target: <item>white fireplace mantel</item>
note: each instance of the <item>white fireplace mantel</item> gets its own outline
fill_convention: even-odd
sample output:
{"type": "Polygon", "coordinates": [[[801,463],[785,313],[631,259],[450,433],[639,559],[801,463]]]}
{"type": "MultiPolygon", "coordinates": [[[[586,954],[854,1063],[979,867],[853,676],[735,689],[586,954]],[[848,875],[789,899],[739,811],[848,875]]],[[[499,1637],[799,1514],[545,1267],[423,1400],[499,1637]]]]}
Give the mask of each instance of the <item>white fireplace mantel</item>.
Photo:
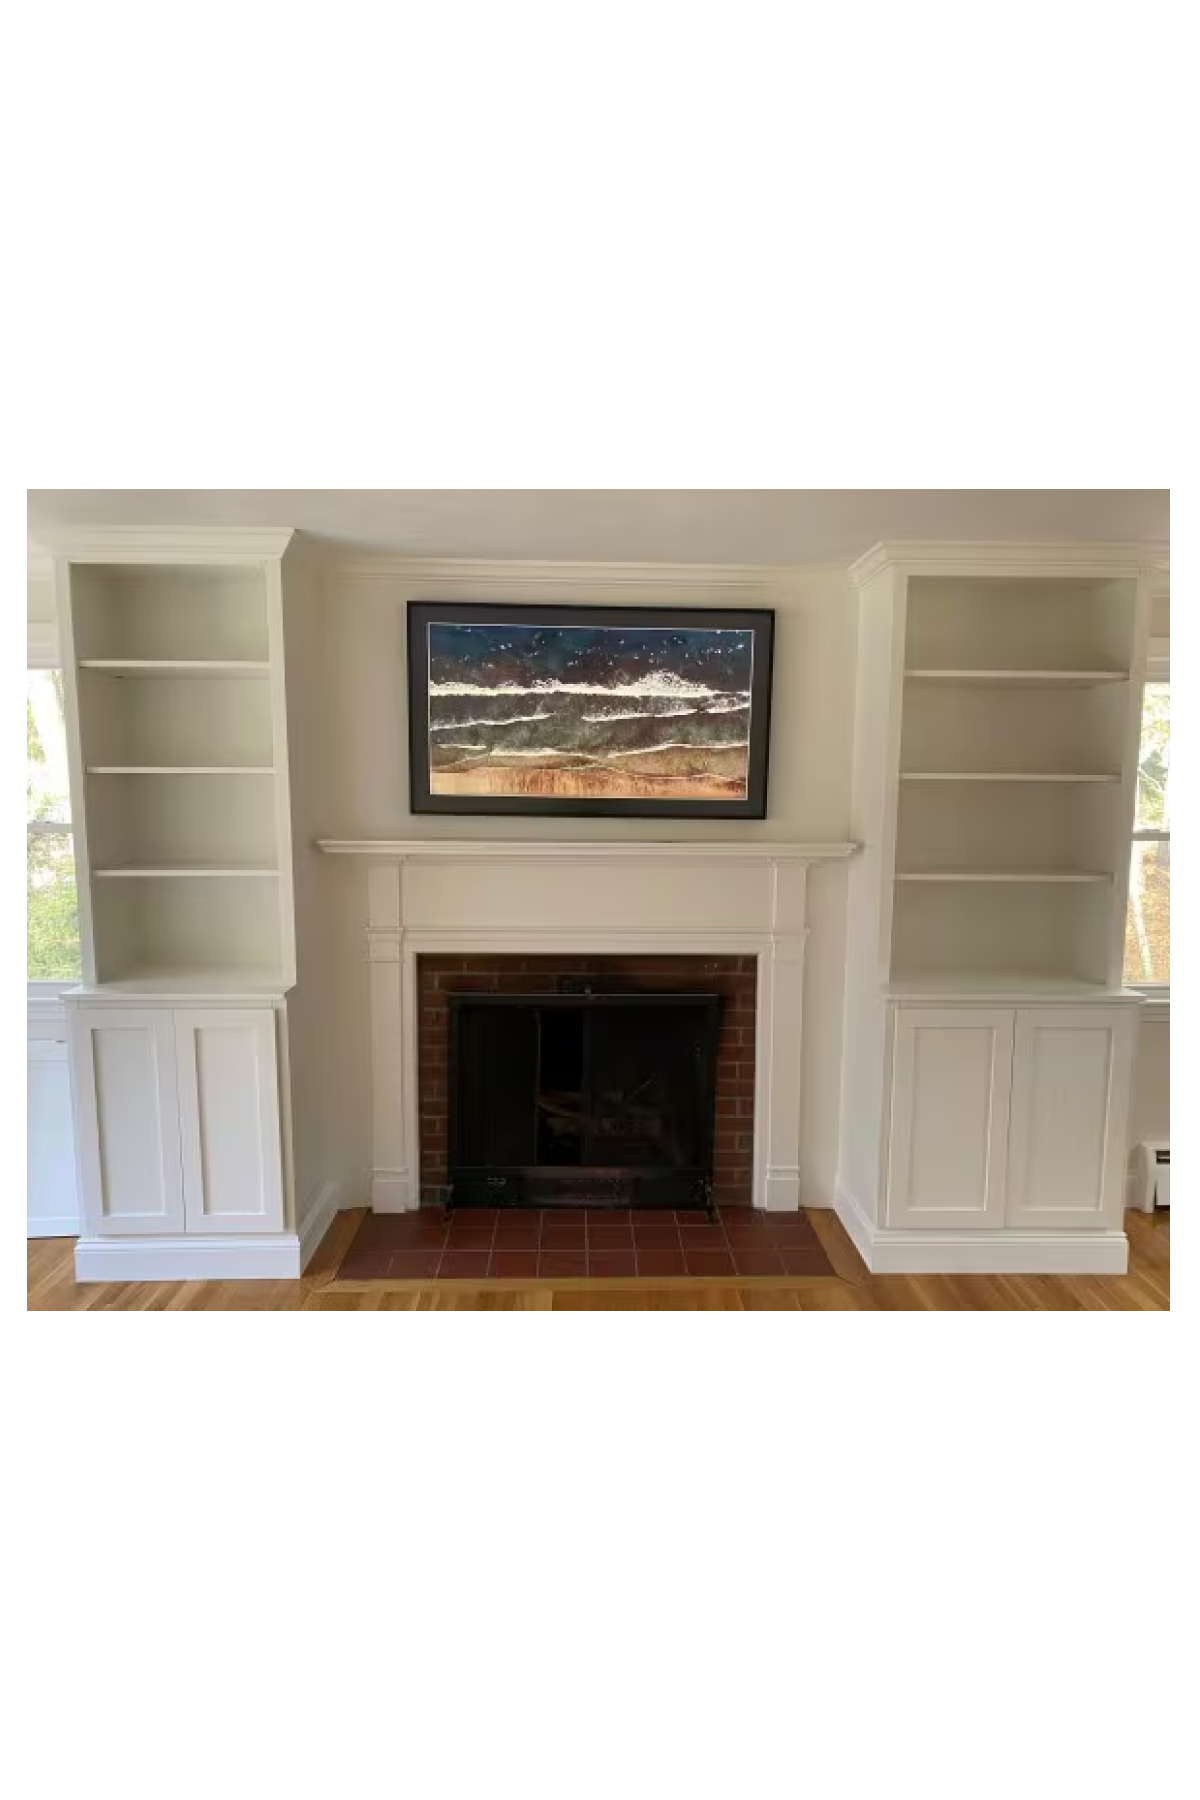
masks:
{"type": "Polygon", "coordinates": [[[791,1211],[800,1205],[801,1048],[808,869],[812,864],[846,858],[858,847],[852,843],[560,841],[324,839],[318,845],[326,854],[358,856],[367,861],[374,1140],[372,1202],[376,1211],[403,1211],[420,1204],[417,961],[419,954],[475,954],[754,955],[758,966],[753,1198],[756,1206],[791,1211]]]}

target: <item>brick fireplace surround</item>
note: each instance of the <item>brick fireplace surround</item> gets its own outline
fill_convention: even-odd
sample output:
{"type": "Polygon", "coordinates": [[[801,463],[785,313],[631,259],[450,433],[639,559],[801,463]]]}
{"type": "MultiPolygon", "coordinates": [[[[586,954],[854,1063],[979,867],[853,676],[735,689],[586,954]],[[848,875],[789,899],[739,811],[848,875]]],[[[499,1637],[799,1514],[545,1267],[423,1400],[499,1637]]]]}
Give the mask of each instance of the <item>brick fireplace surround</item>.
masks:
{"type": "Polygon", "coordinates": [[[605,986],[631,991],[717,993],[723,1000],[717,1058],[714,1154],[714,1199],[724,1207],[752,1204],[757,960],[752,956],[530,956],[479,954],[465,956],[423,955],[417,958],[420,1013],[418,1063],[420,1191],[422,1204],[434,1204],[446,1198],[448,1102],[447,1082],[448,994],[468,992],[509,993],[553,993],[561,977],[595,974],[605,986]]]}

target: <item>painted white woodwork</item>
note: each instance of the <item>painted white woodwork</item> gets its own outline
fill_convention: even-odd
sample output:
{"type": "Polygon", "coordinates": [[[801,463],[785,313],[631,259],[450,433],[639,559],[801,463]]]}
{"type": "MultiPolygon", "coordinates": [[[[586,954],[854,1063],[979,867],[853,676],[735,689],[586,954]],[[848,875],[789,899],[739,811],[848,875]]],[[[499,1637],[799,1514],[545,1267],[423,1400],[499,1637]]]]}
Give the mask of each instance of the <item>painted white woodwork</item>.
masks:
{"type": "Polygon", "coordinates": [[[279,1231],[283,1226],[283,1200],[274,1013],[267,1009],[177,1010],[173,1015],[177,1059],[185,1229],[189,1232],[279,1231]]]}
{"type": "Polygon", "coordinates": [[[1137,1020],[1130,1008],[1020,1009],[1016,1015],[1007,1222],[1015,1226],[1061,1228],[1083,1225],[1114,1227],[1120,1224],[1126,1176],[1127,1132],[1137,1020]]]}
{"type": "Polygon", "coordinates": [[[419,1137],[417,956],[424,953],[753,954],[758,960],[753,1203],[774,1210],[793,1210],[800,1205],[801,1058],[808,867],[852,854],[854,844],[601,843],[330,839],[320,845],[330,855],[354,855],[367,859],[374,1153],[371,1204],[379,1211],[401,1211],[419,1205],[419,1137]]]}
{"type": "Polygon", "coordinates": [[[898,1009],[895,1013],[887,1202],[888,1226],[961,1228],[997,1227],[1004,1222],[1014,1015],[1010,1009],[898,1009]]]}
{"type": "Polygon", "coordinates": [[[1012,1228],[968,1230],[882,1228],[871,1221],[853,1196],[838,1188],[833,1208],[868,1268],[876,1274],[1053,1273],[1098,1275],[1126,1273],[1128,1262],[1128,1240],[1123,1230],[1025,1230],[1012,1228]]]}
{"type": "Polygon", "coordinates": [[[208,968],[272,975],[286,988],[296,981],[283,638],[282,562],[290,532],[185,533],[84,532],[56,534],[52,544],[64,671],[84,980],[89,985],[140,979],[154,981],[172,969],[195,978],[208,968]],[[113,891],[112,877],[132,871],[225,872],[239,879],[153,881],[113,891]]]}
{"type": "Polygon", "coordinates": [[[192,531],[180,533],[90,531],[55,535],[51,548],[64,674],[84,978],[69,1000],[81,1179],[91,1201],[75,1264],[80,1279],[163,1279],[297,1275],[332,1207],[362,1198],[364,1135],[339,1065],[348,1061],[337,1041],[337,964],[327,957],[333,870],[313,847],[329,752],[318,557],[288,532],[192,531]],[[289,754],[289,713],[303,744],[294,763],[289,754]],[[296,959],[303,931],[303,975],[296,959]]]}
{"type": "Polygon", "coordinates": [[[158,1010],[76,1007],[71,1008],[71,1041],[77,1152],[87,1231],[96,1235],[174,1234],[184,1229],[175,1046],[171,1014],[158,1010]]]}
{"type": "Polygon", "coordinates": [[[960,685],[966,685],[975,690],[992,686],[1052,687],[1091,686],[1127,680],[1125,670],[1054,669],[1050,670],[982,668],[963,669],[907,667],[905,671],[905,681],[960,685]]]}
{"type": "Polygon", "coordinates": [[[69,1063],[64,1024],[58,1037],[28,1035],[27,1050],[27,1237],[78,1235],[81,1224],[73,1130],[69,1063]]]}
{"type": "Polygon", "coordinates": [[[1098,1202],[1101,1166],[1110,1195],[1108,1132],[1124,1133],[1130,1062],[1106,1034],[1109,1008],[1122,1044],[1134,1029],[1138,999],[1121,995],[1122,951],[1147,623],[1155,571],[1149,554],[1126,546],[895,544],[879,546],[850,571],[859,592],[859,663],[852,832],[865,848],[850,870],[838,1202],[876,1267],[1001,1268],[1010,1232],[1014,1268],[1059,1268],[1073,1266],[1053,1234],[1086,1233],[1078,1267],[1108,1267],[1125,1253],[1118,1211],[1098,1202]],[[965,1030],[963,1058],[950,1054],[951,1027],[922,1036],[910,1008],[1008,1013],[1014,1035],[1010,1088],[983,1090],[989,1063],[982,1026],[965,1030]],[[1063,1097],[1065,1135],[1052,1147],[1046,1113],[1031,1109],[1031,1061],[1063,1097]],[[1107,1099],[1097,1098],[1103,1045],[1110,1046],[1107,1099]],[[1080,1158],[1072,1185],[1063,1175],[1063,1156],[1080,1158]],[[1091,1028],[1052,1024],[1081,1016],[1097,1021],[1091,1028]],[[1008,1156],[1007,1178],[996,1180],[997,1160],[1008,1156]],[[993,1130],[1009,1108],[1007,1131],[993,1130]]]}

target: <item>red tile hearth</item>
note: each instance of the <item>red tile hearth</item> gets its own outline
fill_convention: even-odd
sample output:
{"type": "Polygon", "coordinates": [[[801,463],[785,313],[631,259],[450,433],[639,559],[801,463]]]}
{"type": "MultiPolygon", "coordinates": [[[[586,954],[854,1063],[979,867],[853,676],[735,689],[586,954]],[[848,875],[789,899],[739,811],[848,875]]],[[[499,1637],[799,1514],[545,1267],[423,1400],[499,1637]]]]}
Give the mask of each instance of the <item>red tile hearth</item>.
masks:
{"type": "Polygon", "coordinates": [[[646,1276],[832,1276],[834,1272],[806,1214],[767,1214],[747,1207],[724,1207],[714,1222],[695,1212],[611,1212],[585,1208],[573,1212],[461,1209],[447,1222],[440,1207],[404,1214],[367,1214],[338,1271],[339,1280],[517,1280],[646,1276]]]}

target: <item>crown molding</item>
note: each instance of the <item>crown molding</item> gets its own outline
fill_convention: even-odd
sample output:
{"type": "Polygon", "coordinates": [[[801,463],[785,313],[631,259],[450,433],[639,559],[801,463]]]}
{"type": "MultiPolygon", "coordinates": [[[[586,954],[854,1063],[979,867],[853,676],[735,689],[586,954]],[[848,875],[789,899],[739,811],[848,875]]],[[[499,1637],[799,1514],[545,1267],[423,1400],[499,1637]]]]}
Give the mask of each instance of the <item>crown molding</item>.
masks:
{"type": "Polygon", "coordinates": [[[291,528],[190,527],[168,530],[116,527],[62,527],[42,531],[39,544],[50,557],[74,561],[161,564],[243,562],[281,558],[294,536],[291,528]]]}
{"type": "Polygon", "coordinates": [[[399,582],[410,588],[478,598],[484,593],[505,595],[595,592],[601,594],[630,590],[655,593],[761,594],[778,581],[781,571],[769,565],[706,565],[564,561],[525,561],[490,559],[418,559],[381,554],[329,557],[327,571],[342,578],[399,582]]]}
{"type": "Polygon", "coordinates": [[[890,567],[911,574],[959,573],[972,576],[1018,574],[1136,576],[1161,570],[1168,550],[1161,544],[1013,541],[890,540],[878,543],[849,567],[850,578],[860,586],[890,567]]]}

